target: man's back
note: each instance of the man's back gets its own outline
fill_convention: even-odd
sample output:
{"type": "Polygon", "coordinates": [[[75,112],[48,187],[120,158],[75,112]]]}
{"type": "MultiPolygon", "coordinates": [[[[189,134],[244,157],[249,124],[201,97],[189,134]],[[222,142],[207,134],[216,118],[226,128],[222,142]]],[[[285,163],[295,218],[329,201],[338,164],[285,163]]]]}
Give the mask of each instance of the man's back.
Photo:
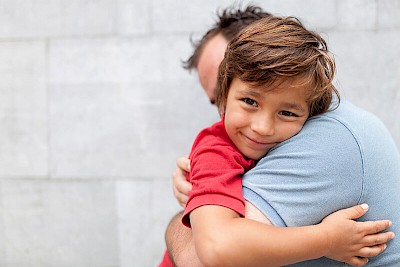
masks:
{"type": "MultiPolygon", "coordinates": [[[[258,208],[277,226],[295,226],[315,224],[334,211],[362,203],[369,203],[370,209],[360,220],[391,219],[394,224],[390,230],[400,234],[400,213],[397,209],[400,205],[400,157],[396,146],[386,128],[375,116],[358,108],[347,102],[343,101],[337,110],[310,119],[299,134],[287,141],[282,143],[274,149],[251,170],[243,178],[243,190],[245,198],[258,208]]],[[[388,243],[388,247],[385,252],[375,258],[371,258],[368,266],[400,266],[400,239],[396,238],[388,243]]],[[[323,258],[317,260],[300,263],[292,266],[344,266],[344,264],[323,258]]]]}

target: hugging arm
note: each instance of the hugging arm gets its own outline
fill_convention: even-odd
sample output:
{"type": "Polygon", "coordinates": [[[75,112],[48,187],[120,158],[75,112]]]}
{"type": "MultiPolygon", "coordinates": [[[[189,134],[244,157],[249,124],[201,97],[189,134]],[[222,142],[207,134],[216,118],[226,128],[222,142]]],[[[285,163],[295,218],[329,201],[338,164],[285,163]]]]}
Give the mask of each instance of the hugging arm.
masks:
{"type": "Polygon", "coordinates": [[[389,221],[363,222],[356,222],[352,220],[364,215],[367,210],[360,205],[336,212],[329,216],[321,223],[317,225],[301,227],[291,227],[285,228],[266,225],[259,222],[239,217],[234,211],[220,206],[209,205],[196,208],[190,215],[194,245],[201,262],[206,266],[280,266],[317,258],[324,256],[356,266],[364,266],[368,261],[368,257],[377,255],[385,249],[385,243],[394,236],[391,232],[374,234],[378,231],[382,231],[391,225],[389,221]]]}
{"type": "Polygon", "coordinates": [[[196,209],[190,214],[193,231],[193,238],[191,230],[180,223],[181,214],[174,217],[169,226],[166,233],[167,247],[171,257],[177,266],[196,266],[220,264],[224,266],[267,266],[278,266],[325,256],[357,266],[364,266],[368,261],[367,257],[375,256],[384,250],[386,241],[392,238],[392,233],[374,234],[385,229],[389,226],[389,222],[385,221],[358,223],[352,220],[363,215],[367,211],[358,206],[337,212],[326,218],[321,224],[314,226],[282,228],[267,225],[247,219],[241,218],[232,210],[218,206],[207,205],[196,209]]]}

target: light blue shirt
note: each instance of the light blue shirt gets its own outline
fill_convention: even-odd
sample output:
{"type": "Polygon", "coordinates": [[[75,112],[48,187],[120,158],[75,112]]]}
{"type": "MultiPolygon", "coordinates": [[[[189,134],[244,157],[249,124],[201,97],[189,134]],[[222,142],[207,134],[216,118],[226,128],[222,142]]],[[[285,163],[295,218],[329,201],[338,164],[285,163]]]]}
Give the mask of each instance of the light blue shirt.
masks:
{"type": "MultiPolygon", "coordinates": [[[[398,236],[388,243],[388,248],[379,256],[371,258],[367,266],[400,266],[400,158],[398,150],[390,134],[382,122],[373,115],[343,100],[336,110],[309,119],[300,132],[292,138],[278,145],[272,150],[251,170],[243,176],[243,193],[245,198],[259,209],[277,226],[299,226],[317,224],[325,217],[335,211],[366,202],[369,206],[369,211],[359,220],[364,221],[382,219],[390,219],[394,223],[390,229],[398,236]]],[[[304,262],[290,266],[346,266],[346,264],[322,258],[316,260],[304,262]]]]}

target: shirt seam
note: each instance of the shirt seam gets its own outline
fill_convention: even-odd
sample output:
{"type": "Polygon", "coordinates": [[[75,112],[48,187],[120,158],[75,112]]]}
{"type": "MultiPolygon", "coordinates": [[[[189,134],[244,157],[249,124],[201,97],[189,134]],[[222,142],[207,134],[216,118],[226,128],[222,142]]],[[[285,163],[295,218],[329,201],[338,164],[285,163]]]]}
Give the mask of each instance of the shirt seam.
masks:
{"type": "Polygon", "coordinates": [[[357,204],[362,204],[362,202],[361,202],[364,197],[365,193],[365,178],[366,174],[365,165],[365,160],[361,142],[353,129],[349,126],[343,122],[339,120],[334,116],[332,116],[328,113],[324,114],[330,118],[336,121],[348,130],[348,131],[352,136],[356,143],[357,144],[360,155],[361,161],[362,177],[361,190],[359,198],[357,202],[357,204]]]}

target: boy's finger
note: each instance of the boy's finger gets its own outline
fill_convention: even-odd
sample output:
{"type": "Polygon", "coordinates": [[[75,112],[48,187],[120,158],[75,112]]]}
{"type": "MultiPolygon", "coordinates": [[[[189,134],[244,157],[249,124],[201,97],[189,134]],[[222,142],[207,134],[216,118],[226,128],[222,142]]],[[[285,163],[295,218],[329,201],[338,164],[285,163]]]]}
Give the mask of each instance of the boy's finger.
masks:
{"type": "Polygon", "coordinates": [[[389,220],[381,220],[379,221],[372,221],[362,222],[362,225],[365,229],[365,233],[368,234],[373,234],[378,233],[388,228],[392,225],[392,222],[389,220]]]}
{"type": "Polygon", "coordinates": [[[343,213],[347,219],[356,219],[362,216],[367,212],[369,207],[368,206],[367,204],[362,204],[360,205],[354,206],[349,208],[338,211],[338,212],[343,213]]]}
{"type": "Polygon", "coordinates": [[[344,262],[351,265],[352,266],[363,266],[367,264],[369,260],[368,259],[368,258],[352,257],[352,258],[344,262]]]}
{"type": "Polygon", "coordinates": [[[378,255],[384,251],[386,249],[387,245],[385,244],[380,244],[380,245],[368,247],[363,247],[360,251],[358,256],[363,257],[373,257],[378,255]]]}
{"type": "Polygon", "coordinates": [[[367,246],[373,246],[377,245],[384,244],[394,238],[394,233],[392,232],[385,232],[383,233],[375,234],[367,236],[364,239],[366,243],[364,244],[367,246]]]}

